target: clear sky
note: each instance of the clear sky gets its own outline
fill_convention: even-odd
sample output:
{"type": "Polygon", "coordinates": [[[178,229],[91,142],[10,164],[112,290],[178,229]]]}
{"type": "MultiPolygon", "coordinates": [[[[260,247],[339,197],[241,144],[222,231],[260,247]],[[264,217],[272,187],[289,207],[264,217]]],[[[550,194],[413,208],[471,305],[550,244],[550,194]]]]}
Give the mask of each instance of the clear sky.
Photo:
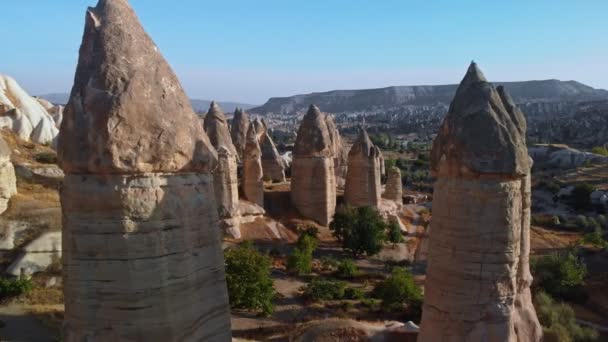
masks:
{"type": "MultiPolygon", "coordinates": [[[[475,59],[491,81],[507,81],[554,78],[564,80],[576,80],[595,87],[608,88],[608,0],[257,0],[130,0],[143,24],[176,72],[191,98],[229,100],[260,104],[270,97],[339,89],[352,89],[401,85],[457,83],[471,60],[475,59]]],[[[95,5],[96,0],[1,0],[0,48],[0,72],[13,76],[33,95],[54,92],[70,92],[82,33],[86,7],[95,5]]]]}

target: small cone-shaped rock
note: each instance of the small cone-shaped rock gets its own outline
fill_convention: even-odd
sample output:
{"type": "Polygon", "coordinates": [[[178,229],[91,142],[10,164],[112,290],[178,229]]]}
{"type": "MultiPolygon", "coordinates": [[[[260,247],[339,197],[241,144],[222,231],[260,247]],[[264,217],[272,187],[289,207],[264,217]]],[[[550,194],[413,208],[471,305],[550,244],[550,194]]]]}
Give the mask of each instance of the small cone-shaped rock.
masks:
{"type": "Polygon", "coordinates": [[[65,308],[62,341],[231,341],[230,316],[213,182],[210,172],[215,166],[216,154],[175,75],[143,28],[126,0],[101,0],[96,7],[88,10],[75,81],[60,132],[58,151],[61,165],[66,174],[61,191],[63,219],[62,241],[65,308]]]}
{"type": "Polygon", "coordinates": [[[323,225],[328,225],[334,217],[336,202],[336,186],[334,166],[334,155],[330,136],[325,117],[316,106],[311,105],[299,128],[293,154],[291,189],[291,196],[293,204],[303,216],[314,220],[323,225]]]}
{"type": "Polygon", "coordinates": [[[213,101],[204,121],[204,128],[211,142],[217,151],[218,155],[218,162],[217,166],[213,172],[214,178],[214,188],[218,211],[222,228],[226,235],[237,239],[241,237],[239,219],[238,179],[237,174],[237,159],[236,150],[231,140],[227,120],[221,108],[213,101]]]}
{"type": "Polygon", "coordinates": [[[326,123],[330,134],[330,138],[332,142],[332,147],[334,155],[334,167],[337,187],[344,188],[346,179],[348,162],[348,151],[344,148],[342,140],[339,132],[336,126],[334,121],[330,115],[326,115],[326,123]]]}
{"type": "Polygon", "coordinates": [[[361,207],[365,206],[378,207],[381,199],[381,170],[380,151],[371,141],[366,131],[362,128],[359,136],[351,148],[348,157],[348,166],[344,197],[346,204],[355,207],[361,207]]]}
{"type": "Polygon", "coordinates": [[[258,141],[256,129],[254,125],[250,125],[248,130],[243,160],[243,180],[242,185],[244,197],[248,200],[263,207],[264,203],[263,169],[261,159],[262,152],[258,141]]]}
{"type": "Polygon", "coordinates": [[[285,164],[283,159],[280,155],[273,141],[268,132],[265,132],[260,142],[262,154],[262,160],[263,172],[264,180],[268,181],[279,182],[285,182],[285,164]]]}
{"type": "Polygon", "coordinates": [[[10,198],[17,193],[16,184],[16,177],[14,167],[10,159],[11,150],[2,137],[0,135],[0,215],[7,209],[10,198]]]}
{"type": "Polygon", "coordinates": [[[532,279],[529,269],[530,231],[530,163],[525,142],[526,125],[524,117],[502,88],[494,89],[473,62],[458,89],[439,133],[434,142],[431,157],[431,168],[437,179],[434,188],[432,231],[430,238],[424,303],[419,341],[425,342],[450,340],[459,341],[540,341],[542,333],[531,299],[530,286],[532,279]]]}
{"type": "Polygon", "coordinates": [[[403,193],[401,172],[399,168],[393,166],[388,169],[386,186],[384,196],[384,198],[394,201],[400,209],[403,205],[403,193]]]}
{"type": "Polygon", "coordinates": [[[236,108],[232,122],[231,129],[231,137],[240,159],[244,158],[243,157],[243,152],[245,148],[247,131],[250,125],[249,115],[240,108],[236,108]]]}
{"type": "Polygon", "coordinates": [[[261,141],[261,140],[264,135],[267,131],[267,126],[264,120],[258,117],[250,124],[254,126],[257,133],[257,138],[260,143],[261,141]]]}

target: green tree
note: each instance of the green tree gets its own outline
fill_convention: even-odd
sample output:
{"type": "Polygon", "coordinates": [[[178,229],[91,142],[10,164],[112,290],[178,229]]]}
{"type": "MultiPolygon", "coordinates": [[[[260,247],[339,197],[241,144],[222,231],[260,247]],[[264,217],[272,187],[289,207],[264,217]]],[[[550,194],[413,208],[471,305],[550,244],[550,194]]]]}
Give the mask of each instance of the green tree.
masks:
{"type": "Polygon", "coordinates": [[[577,257],[573,251],[565,253],[554,253],[533,259],[531,265],[531,270],[534,277],[534,285],[553,296],[560,298],[568,298],[574,296],[583,284],[587,273],[586,265],[577,257]]]}
{"type": "Polygon", "coordinates": [[[359,274],[359,271],[356,265],[353,260],[347,259],[345,259],[340,261],[337,267],[336,276],[341,278],[348,279],[349,279],[353,278],[359,274]]]}
{"type": "Polygon", "coordinates": [[[274,305],[273,301],[275,294],[271,277],[271,261],[270,257],[260,254],[255,248],[251,242],[246,242],[238,247],[229,249],[225,252],[226,278],[231,307],[238,309],[242,309],[260,311],[267,315],[271,314],[274,310],[274,305]]]}
{"type": "Polygon", "coordinates": [[[349,251],[355,256],[359,256],[365,253],[370,256],[376,254],[381,250],[383,242],[386,240],[386,231],[387,226],[384,220],[376,210],[370,207],[362,207],[358,208],[346,207],[341,209],[334,215],[334,219],[330,225],[330,229],[332,233],[341,243],[343,248],[349,251]]]}
{"type": "Polygon", "coordinates": [[[398,223],[394,221],[390,220],[392,221],[389,221],[388,226],[387,239],[392,243],[400,243],[404,241],[404,239],[401,230],[398,223]]]}
{"type": "Polygon", "coordinates": [[[583,327],[577,324],[574,312],[572,308],[566,304],[562,303],[557,303],[547,294],[541,291],[535,295],[535,306],[539,320],[543,328],[543,341],[552,342],[561,342],[566,341],[581,342],[594,341],[598,338],[598,334],[595,330],[583,327]]]}
{"type": "Polygon", "coordinates": [[[294,249],[287,259],[287,270],[298,275],[302,275],[311,273],[312,269],[313,254],[318,245],[318,241],[316,237],[317,228],[301,231],[295,248],[294,249]]]}
{"type": "Polygon", "coordinates": [[[381,300],[383,307],[393,310],[398,310],[403,308],[407,305],[409,313],[419,319],[421,312],[421,307],[423,298],[422,291],[419,286],[415,284],[414,278],[410,272],[404,268],[399,267],[395,267],[389,277],[377,285],[373,291],[373,296],[381,300]]]}
{"type": "Polygon", "coordinates": [[[314,301],[329,300],[339,300],[345,298],[345,292],[347,288],[347,284],[345,282],[341,281],[323,280],[315,278],[308,284],[304,287],[303,295],[307,298],[314,301]]]}

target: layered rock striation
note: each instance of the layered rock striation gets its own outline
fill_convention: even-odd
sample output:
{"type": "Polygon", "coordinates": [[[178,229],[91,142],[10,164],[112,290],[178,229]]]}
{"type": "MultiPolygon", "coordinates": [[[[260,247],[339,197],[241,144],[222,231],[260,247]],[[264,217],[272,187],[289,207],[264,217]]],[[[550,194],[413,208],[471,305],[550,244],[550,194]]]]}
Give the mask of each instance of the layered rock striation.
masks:
{"type": "Polygon", "coordinates": [[[220,107],[213,101],[204,120],[204,128],[206,133],[217,152],[218,158],[216,167],[213,171],[215,199],[216,199],[221,228],[227,236],[237,239],[241,237],[240,231],[239,214],[238,182],[237,171],[237,152],[232,142],[226,117],[220,107]]]}
{"type": "Polygon", "coordinates": [[[530,159],[527,152],[525,139],[526,123],[523,115],[502,87],[493,88],[473,62],[457,90],[448,114],[434,143],[431,155],[431,168],[437,179],[434,188],[433,215],[428,253],[428,261],[423,312],[419,341],[540,341],[542,333],[531,299],[530,286],[532,279],[529,269],[530,231],[530,159]]]}
{"type": "Polygon", "coordinates": [[[316,106],[311,105],[299,128],[293,154],[291,189],[291,198],[294,206],[304,217],[312,219],[323,225],[328,225],[334,217],[336,202],[336,187],[333,146],[325,115],[324,116],[316,106]]]}
{"type": "Polygon", "coordinates": [[[66,174],[61,191],[63,222],[62,244],[65,305],[63,341],[231,341],[230,317],[220,234],[211,170],[215,167],[217,156],[175,75],[143,28],[126,0],[100,0],[97,6],[88,10],[75,81],[64,115],[58,145],[59,162],[66,174]]]}
{"type": "Polygon", "coordinates": [[[245,149],[243,155],[243,171],[242,188],[245,199],[246,199],[262,207],[264,206],[264,195],[263,170],[261,158],[262,153],[257,136],[258,136],[255,125],[250,125],[247,134],[245,149]]]}
{"type": "Polygon", "coordinates": [[[362,128],[359,136],[349,151],[348,160],[348,168],[344,196],[346,204],[355,207],[361,207],[365,206],[378,207],[381,199],[381,162],[380,151],[371,141],[366,131],[362,128]]]}

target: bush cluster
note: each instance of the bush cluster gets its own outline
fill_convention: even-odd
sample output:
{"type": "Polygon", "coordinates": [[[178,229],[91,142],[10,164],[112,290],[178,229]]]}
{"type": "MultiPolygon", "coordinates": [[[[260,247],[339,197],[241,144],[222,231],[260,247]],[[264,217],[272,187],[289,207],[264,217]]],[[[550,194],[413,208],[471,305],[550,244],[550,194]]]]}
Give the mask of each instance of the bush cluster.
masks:
{"type": "Polygon", "coordinates": [[[334,300],[342,300],[347,299],[358,300],[363,298],[364,294],[361,289],[348,286],[346,282],[341,281],[314,279],[304,287],[303,295],[306,298],[313,301],[334,300]]]}
{"type": "Polygon", "coordinates": [[[359,256],[366,253],[369,256],[377,254],[381,250],[383,243],[387,239],[386,235],[387,225],[381,215],[374,209],[370,207],[361,207],[357,208],[345,207],[337,211],[331,224],[330,229],[335,237],[341,242],[343,248],[349,251],[355,256],[359,256]]]}
{"type": "Polygon", "coordinates": [[[595,330],[583,327],[577,324],[574,312],[572,308],[566,304],[562,303],[557,303],[547,294],[541,291],[535,295],[535,306],[539,320],[543,328],[543,341],[554,342],[570,341],[579,342],[595,341],[598,337],[598,333],[595,330]]]}
{"type": "Polygon", "coordinates": [[[580,289],[584,282],[587,272],[586,266],[576,255],[574,251],[563,253],[554,253],[536,258],[532,259],[531,266],[531,270],[534,277],[534,285],[539,289],[557,298],[572,298],[577,297],[580,293],[580,289]]]}
{"type": "Polygon", "coordinates": [[[0,299],[4,299],[19,296],[25,294],[29,292],[33,289],[33,282],[29,279],[16,279],[2,278],[0,281],[0,299]]]}
{"type": "Polygon", "coordinates": [[[225,253],[226,278],[231,308],[260,311],[266,315],[271,314],[274,310],[274,305],[273,301],[275,293],[271,276],[271,269],[272,263],[269,256],[260,254],[255,248],[251,242],[247,242],[235,248],[228,249],[225,253]]]}
{"type": "Polygon", "coordinates": [[[318,240],[316,236],[318,231],[316,228],[308,228],[308,229],[301,231],[295,248],[294,249],[287,259],[287,270],[293,274],[302,275],[311,273],[312,269],[313,254],[318,244],[318,240]]]}

